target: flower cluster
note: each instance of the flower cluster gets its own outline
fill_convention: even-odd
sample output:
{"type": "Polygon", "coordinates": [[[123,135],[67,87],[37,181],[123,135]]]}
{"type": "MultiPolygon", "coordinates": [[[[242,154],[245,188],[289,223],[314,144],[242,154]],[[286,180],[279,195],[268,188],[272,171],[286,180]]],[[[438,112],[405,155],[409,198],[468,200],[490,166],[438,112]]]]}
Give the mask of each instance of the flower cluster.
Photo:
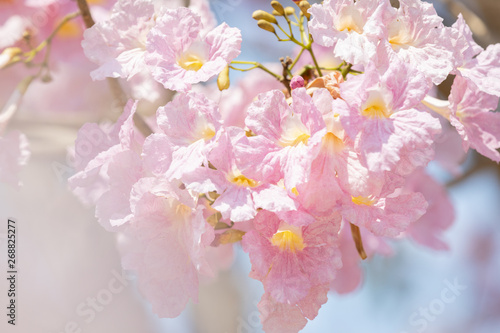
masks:
{"type": "Polygon", "coordinates": [[[296,1],[296,7],[284,7],[277,1],[272,1],[273,13],[260,10],[253,14],[260,28],[299,46],[294,58],[281,59],[280,76],[271,65],[234,60],[240,53],[241,35],[239,29],[216,23],[206,0],[192,0],[189,7],[182,7],[183,1],[118,0],[108,17],[85,31],[82,45],[86,57],[99,66],[89,74],[95,80],[122,78],[133,85],[151,83],[176,92],[172,100],[157,109],[155,116],[144,120],[138,111],[138,101],[130,99],[117,122],[109,129],[89,122],[80,129],[75,146],[77,170],[68,182],[80,199],[95,205],[95,216],[105,229],[123,235],[123,266],[138,273],[139,288],[161,317],[178,317],[190,300],[197,302],[199,280],[214,276],[238,241],[253,265],[249,276],[262,282],[265,292],[259,304],[263,328],[267,333],[298,332],[315,317],[330,291],[346,293],[355,289],[362,279],[359,261],[375,254],[390,255],[389,239],[409,238],[439,251],[448,248],[441,235],[453,223],[453,208],[443,187],[425,172],[451,123],[462,140],[465,152],[470,148],[500,163],[500,114],[495,113],[500,95],[500,43],[484,49],[473,41],[471,32],[461,15],[453,26],[445,27],[431,4],[418,0],[400,0],[399,8],[392,7],[389,0],[328,0],[311,6],[306,0],[296,1]],[[450,75],[455,75],[448,101],[435,98],[434,88],[450,75]],[[243,78],[238,86],[229,86],[229,70],[248,71],[262,69],[243,78]],[[89,150],[88,141],[90,137],[100,138],[89,150]]]}

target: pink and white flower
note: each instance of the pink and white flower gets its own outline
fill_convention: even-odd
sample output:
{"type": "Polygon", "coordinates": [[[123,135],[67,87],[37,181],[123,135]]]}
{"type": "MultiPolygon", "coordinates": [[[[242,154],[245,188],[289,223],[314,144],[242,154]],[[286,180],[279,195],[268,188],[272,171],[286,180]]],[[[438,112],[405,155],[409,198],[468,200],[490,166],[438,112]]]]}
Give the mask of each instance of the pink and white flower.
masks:
{"type": "Polygon", "coordinates": [[[318,4],[313,5],[309,11],[312,15],[312,19],[309,23],[309,29],[316,43],[323,46],[330,47],[334,47],[333,51],[334,55],[350,63],[357,64],[369,64],[376,55],[378,42],[383,33],[383,16],[390,6],[388,1],[379,1],[361,0],[357,1],[349,0],[325,0],[322,5],[318,4]]]}
{"type": "Polygon", "coordinates": [[[182,91],[189,90],[192,84],[206,81],[218,74],[240,53],[241,35],[239,29],[231,28],[224,23],[205,34],[203,28],[200,17],[187,8],[180,8],[175,10],[168,10],[162,16],[157,18],[155,27],[150,32],[147,38],[147,49],[146,62],[154,78],[168,89],[182,91]]]}
{"type": "Polygon", "coordinates": [[[263,210],[257,214],[254,220],[254,229],[246,233],[242,241],[243,249],[249,253],[252,266],[250,277],[262,281],[266,292],[260,304],[264,325],[269,327],[270,332],[283,332],[276,323],[284,323],[287,309],[297,314],[297,318],[287,325],[295,332],[303,327],[306,321],[300,317],[314,318],[319,308],[325,301],[329,283],[334,279],[336,271],[341,267],[337,238],[340,222],[340,215],[331,220],[317,221],[307,226],[301,227],[295,227],[288,224],[273,213],[263,210]]]}
{"type": "Polygon", "coordinates": [[[424,77],[420,72],[399,62],[395,62],[382,75],[373,67],[367,68],[364,74],[353,77],[341,85],[341,96],[346,104],[338,103],[339,108],[344,110],[341,119],[347,134],[351,139],[356,141],[356,149],[360,152],[362,159],[370,171],[377,172],[394,170],[404,162],[405,167],[400,169],[401,173],[408,174],[417,167],[426,165],[432,157],[432,148],[435,136],[440,133],[441,127],[439,121],[428,113],[419,110],[419,105],[428,90],[428,86],[424,77]]]}
{"type": "Polygon", "coordinates": [[[442,82],[452,70],[452,53],[449,46],[450,40],[448,32],[442,23],[442,18],[438,16],[432,4],[419,0],[401,0],[399,9],[391,8],[385,15],[384,22],[387,32],[384,40],[380,43],[378,51],[379,59],[379,67],[382,63],[387,67],[396,58],[403,62],[417,69],[424,74],[426,78],[430,78],[434,84],[438,84],[442,82]]]}

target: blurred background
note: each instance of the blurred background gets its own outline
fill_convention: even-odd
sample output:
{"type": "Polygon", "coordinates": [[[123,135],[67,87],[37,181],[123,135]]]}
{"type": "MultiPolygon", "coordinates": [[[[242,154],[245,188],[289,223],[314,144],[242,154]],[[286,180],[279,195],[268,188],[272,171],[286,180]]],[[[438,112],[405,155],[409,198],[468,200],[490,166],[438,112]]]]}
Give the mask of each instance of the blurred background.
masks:
{"type": "MultiPolygon", "coordinates": [[[[93,333],[261,333],[256,306],[263,292],[260,282],[249,278],[250,265],[247,254],[235,245],[235,259],[230,269],[220,273],[216,280],[201,283],[199,304],[190,304],[184,313],[177,319],[158,319],[136,290],[134,276],[121,271],[116,235],[105,231],[95,220],[92,207],[85,207],[68,191],[66,182],[71,173],[71,162],[67,157],[67,152],[74,142],[78,128],[87,121],[95,121],[103,115],[94,106],[112,109],[104,82],[94,83],[87,77],[89,71],[83,67],[81,81],[72,88],[86,94],[90,88],[100,92],[87,102],[75,106],[83,111],[70,115],[58,111],[57,107],[69,105],[60,88],[68,84],[64,77],[64,65],[60,66],[51,84],[38,83],[31,87],[20,110],[8,127],[18,129],[27,135],[32,153],[31,158],[20,177],[24,185],[18,189],[0,183],[0,217],[1,273],[6,271],[5,221],[10,217],[16,220],[18,228],[18,314],[16,326],[7,325],[5,320],[6,304],[0,303],[0,332],[72,333],[76,332],[93,333]],[[92,307],[96,298],[106,301],[92,307]],[[85,317],[78,313],[93,308],[85,317]]],[[[500,187],[500,167],[470,151],[457,180],[436,164],[429,165],[429,172],[447,187],[456,211],[456,221],[445,236],[451,250],[438,253],[406,240],[392,243],[395,255],[388,257],[375,257],[363,263],[364,277],[362,284],[356,291],[347,295],[330,294],[328,303],[322,307],[317,318],[309,323],[302,332],[383,333],[493,333],[500,332],[500,187]]],[[[275,62],[293,52],[292,44],[276,44],[274,36],[258,29],[250,14],[257,9],[270,10],[269,2],[258,0],[212,0],[211,5],[218,21],[240,28],[243,35],[242,54],[239,59],[264,62],[275,62]]],[[[483,46],[500,41],[500,0],[442,0],[433,2],[439,15],[443,17],[446,25],[451,25],[460,11],[470,26],[478,43],[483,46]]],[[[4,103],[23,72],[0,71],[0,103],[4,103]]],[[[1,303],[5,301],[6,278],[0,278],[1,303]]],[[[449,89],[446,83],[440,89],[445,95],[449,89]]],[[[240,76],[236,75],[232,79],[236,82],[240,76]]]]}

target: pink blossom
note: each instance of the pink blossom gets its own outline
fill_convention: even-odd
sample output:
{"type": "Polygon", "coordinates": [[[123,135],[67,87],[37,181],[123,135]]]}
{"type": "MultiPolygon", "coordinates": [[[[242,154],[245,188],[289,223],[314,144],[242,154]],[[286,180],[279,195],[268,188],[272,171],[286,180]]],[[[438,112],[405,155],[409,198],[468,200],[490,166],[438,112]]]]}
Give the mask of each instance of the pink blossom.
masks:
{"type": "Polygon", "coordinates": [[[192,92],[178,94],[171,102],[157,109],[157,122],[159,129],[174,147],[172,166],[166,178],[178,179],[184,174],[188,173],[199,167],[203,164],[208,167],[207,154],[215,143],[222,124],[220,119],[220,115],[216,103],[210,100],[200,93],[192,92]]]}
{"type": "Polygon", "coordinates": [[[455,72],[473,81],[478,87],[483,92],[500,97],[500,44],[489,45],[485,50],[473,40],[472,33],[461,14],[460,14],[457,20],[449,30],[452,37],[452,41],[454,54],[454,62],[455,72]]]}
{"type": "Polygon", "coordinates": [[[275,183],[284,178],[286,188],[291,189],[302,183],[307,182],[313,158],[315,153],[314,148],[320,141],[325,132],[325,123],[320,112],[313,102],[312,98],[306,93],[305,88],[299,88],[292,91],[292,105],[289,106],[283,93],[275,90],[258,96],[257,100],[249,107],[246,122],[247,127],[258,136],[251,138],[250,143],[259,151],[261,156],[252,161],[255,165],[254,172],[261,178],[271,183],[275,183]]]}
{"type": "Polygon", "coordinates": [[[333,54],[348,62],[355,64],[368,64],[375,57],[378,41],[383,33],[383,15],[390,5],[388,1],[378,1],[362,0],[354,2],[353,0],[325,0],[322,5],[318,4],[313,5],[309,11],[312,15],[312,19],[309,23],[309,29],[316,43],[323,46],[330,47],[334,47],[333,54]]]}
{"type": "Polygon", "coordinates": [[[423,196],[419,193],[402,193],[401,190],[404,184],[404,178],[390,172],[380,173],[369,173],[364,176],[365,180],[362,186],[351,186],[347,196],[344,195],[341,210],[341,214],[346,221],[367,229],[378,236],[395,237],[408,228],[408,226],[422,216],[425,212],[427,207],[427,203],[423,196]]]}
{"type": "MultiPolygon", "coordinates": [[[[90,74],[94,80],[102,80],[107,77],[117,77],[129,79],[142,72],[147,72],[145,61],[146,47],[148,34],[160,16],[170,8],[175,8],[183,5],[183,1],[165,2],[157,2],[150,0],[133,1],[129,0],[120,0],[114,5],[109,19],[98,22],[92,27],[85,31],[82,46],[87,57],[100,66],[90,74]]],[[[203,22],[208,26],[214,25],[214,19],[205,0],[192,1],[191,9],[203,16],[203,22]]]]}
{"type": "Polygon", "coordinates": [[[468,78],[476,84],[480,90],[486,93],[500,97],[500,43],[497,44],[489,45],[486,49],[477,55],[477,57],[468,62],[464,67],[459,68],[461,75],[468,78]]]}
{"type": "Polygon", "coordinates": [[[345,101],[344,107],[339,100],[338,105],[340,109],[344,109],[341,119],[347,134],[356,142],[356,149],[360,151],[362,159],[371,171],[375,172],[391,170],[405,162],[405,167],[400,170],[405,175],[417,167],[427,164],[433,156],[432,151],[434,137],[440,133],[441,127],[439,121],[429,114],[418,110],[419,105],[428,90],[423,75],[417,71],[398,62],[394,62],[388,70],[380,75],[374,67],[367,68],[364,74],[352,78],[341,85],[341,96],[345,101]]]}
{"type": "MultiPolygon", "coordinates": [[[[139,154],[141,149],[144,138],[134,130],[133,117],[137,106],[137,102],[129,101],[124,111],[118,120],[110,129],[104,130],[98,125],[93,123],[87,123],[80,129],[75,144],[75,165],[76,173],[68,179],[68,183],[75,193],[84,202],[95,203],[98,198],[110,188],[107,182],[107,169],[114,156],[124,151],[131,150],[139,154]]],[[[104,227],[110,227],[105,222],[104,227]]]]}
{"type": "Polygon", "coordinates": [[[437,14],[432,4],[419,0],[401,0],[399,9],[391,8],[385,15],[384,22],[387,26],[386,40],[380,44],[378,49],[379,65],[384,62],[387,66],[396,58],[403,62],[417,69],[421,72],[435,84],[441,83],[453,69],[452,64],[452,53],[449,46],[450,40],[448,32],[442,23],[442,19],[437,14]]]}
{"type": "Polygon", "coordinates": [[[143,295],[153,304],[153,311],[162,317],[172,318],[178,316],[183,310],[190,299],[197,303],[198,297],[198,276],[201,271],[205,271],[208,264],[204,257],[206,249],[214,239],[214,229],[204,220],[202,207],[196,207],[196,201],[185,191],[171,192],[173,188],[160,196],[146,191],[137,201],[134,218],[125,232],[129,239],[129,244],[124,245],[123,268],[135,270],[138,274],[139,288],[143,295]]]}
{"type": "Polygon", "coordinates": [[[276,214],[263,210],[257,214],[254,220],[254,229],[246,233],[242,241],[243,249],[249,253],[252,266],[250,277],[262,281],[265,291],[276,301],[280,303],[297,304],[305,299],[313,288],[329,283],[333,280],[335,273],[341,266],[338,250],[337,236],[340,225],[340,215],[329,220],[318,221],[303,227],[294,227],[279,218],[276,214]]]}
{"type": "Polygon", "coordinates": [[[455,218],[453,206],[445,188],[422,170],[418,170],[407,179],[406,189],[410,191],[417,191],[422,193],[429,205],[425,214],[415,222],[411,224],[406,233],[407,235],[411,237],[418,243],[429,247],[436,250],[449,250],[448,245],[441,239],[443,233],[451,227],[455,218]]]}
{"type": "Polygon", "coordinates": [[[200,17],[187,8],[180,8],[175,10],[168,10],[161,17],[157,18],[155,27],[149,33],[147,39],[147,51],[146,62],[154,78],[168,89],[186,91],[195,83],[204,82],[216,75],[240,53],[241,35],[239,29],[231,28],[224,23],[205,34],[201,33],[203,28],[200,17]]]}
{"type": "Polygon", "coordinates": [[[495,112],[488,112],[488,111],[497,109],[499,98],[483,92],[472,82],[462,77],[457,76],[454,81],[449,98],[450,104],[450,112],[449,119],[451,123],[457,130],[463,140],[463,147],[466,152],[470,146],[481,154],[497,162],[500,162],[500,154],[497,150],[500,146],[500,114],[495,112]]]}
{"type": "Polygon", "coordinates": [[[94,80],[102,80],[107,77],[114,77],[129,78],[145,69],[144,58],[147,32],[154,26],[154,6],[152,1],[146,0],[133,1],[131,0],[119,0],[115,5],[110,16],[109,20],[99,22],[84,32],[84,39],[81,43],[86,56],[92,61],[101,66],[90,74],[94,80]]]}
{"type": "Polygon", "coordinates": [[[316,317],[320,308],[327,300],[327,293],[329,289],[327,285],[322,285],[311,288],[307,296],[296,304],[291,304],[276,302],[269,293],[265,293],[258,305],[259,310],[261,314],[260,318],[263,326],[263,330],[267,333],[295,333],[300,331],[308,323],[307,319],[311,320],[316,317]]]}
{"type": "Polygon", "coordinates": [[[277,212],[296,210],[296,204],[287,194],[284,188],[264,182],[260,179],[254,179],[247,177],[248,166],[243,165],[240,160],[252,159],[252,152],[244,130],[236,127],[229,127],[219,136],[208,157],[211,164],[215,169],[205,167],[199,168],[189,175],[185,175],[182,179],[187,188],[200,193],[215,191],[220,195],[211,206],[222,214],[223,218],[235,222],[242,222],[252,219],[257,213],[257,208],[265,208],[277,212]]]}

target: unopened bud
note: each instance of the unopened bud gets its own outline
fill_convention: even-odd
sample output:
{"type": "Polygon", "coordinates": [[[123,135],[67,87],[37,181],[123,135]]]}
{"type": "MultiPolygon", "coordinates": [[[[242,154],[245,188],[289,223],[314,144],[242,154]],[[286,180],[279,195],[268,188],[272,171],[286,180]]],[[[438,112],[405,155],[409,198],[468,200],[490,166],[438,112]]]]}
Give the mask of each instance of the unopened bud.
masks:
{"type": "Polygon", "coordinates": [[[293,90],[299,88],[304,87],[305,83],[305,82],[302,76],[294,76],[291,81],[290,84],[290,88],[293,90]]]}
{"type": "Polygon", "coordinates": [[[287,7],[284,9],[286,16],[290,16],[295,14],[295,9],[292,7],[287,7]]]}
{"type": "Polygon", "coordinates": [[[261,10],[255,10],[252,16],[253,19],[258,20],[264,20],[271,23],[277,24],[277,21],[275,17],[271,14],[265,11],[261,10]]]}
{"type": "Polygon", "coordinates": [[[4,50],[0,55],[0,69],[5,67],[15,60],[18,56],[22,54],[22,50],[20,48],[16,47],[9,47],[4,49],[4,50]]]}
{"type": "Polygon", "coordinates": [[[272,13],[273,16],[284,16],[275,10],[273,10],[272,13]]]}
{"type": "Polygon", "coordinates": [[[230,87],[229,70],[229,66],[226,66],[221,72],[218,77],[217,80],[217,84],[220,91],[222,91],[227,89],[230,87]]]}
{"type": "Polygon", "coordinates": [[[302,0],[298,5],[301,11],[305,17],[309,20],[311,15],[312,14],[308,13],[308,9],[312,7],[311,6],[309,2],[304,0],[302,0]]]}
{"type": "Polygon", "coordinates": [[[282,5],[278,1],[274,0],[272,2],[271,0],[271,5],[277,13],[279,13],[280,16],[283,16],[285,13],[285,11],[282,5]]]}
{"type": "Polygon", "coordinates": [[[264,20],[259,20],[257,24],[262,29],[276,34],[275,29],[272,24],[264,20]]]}

